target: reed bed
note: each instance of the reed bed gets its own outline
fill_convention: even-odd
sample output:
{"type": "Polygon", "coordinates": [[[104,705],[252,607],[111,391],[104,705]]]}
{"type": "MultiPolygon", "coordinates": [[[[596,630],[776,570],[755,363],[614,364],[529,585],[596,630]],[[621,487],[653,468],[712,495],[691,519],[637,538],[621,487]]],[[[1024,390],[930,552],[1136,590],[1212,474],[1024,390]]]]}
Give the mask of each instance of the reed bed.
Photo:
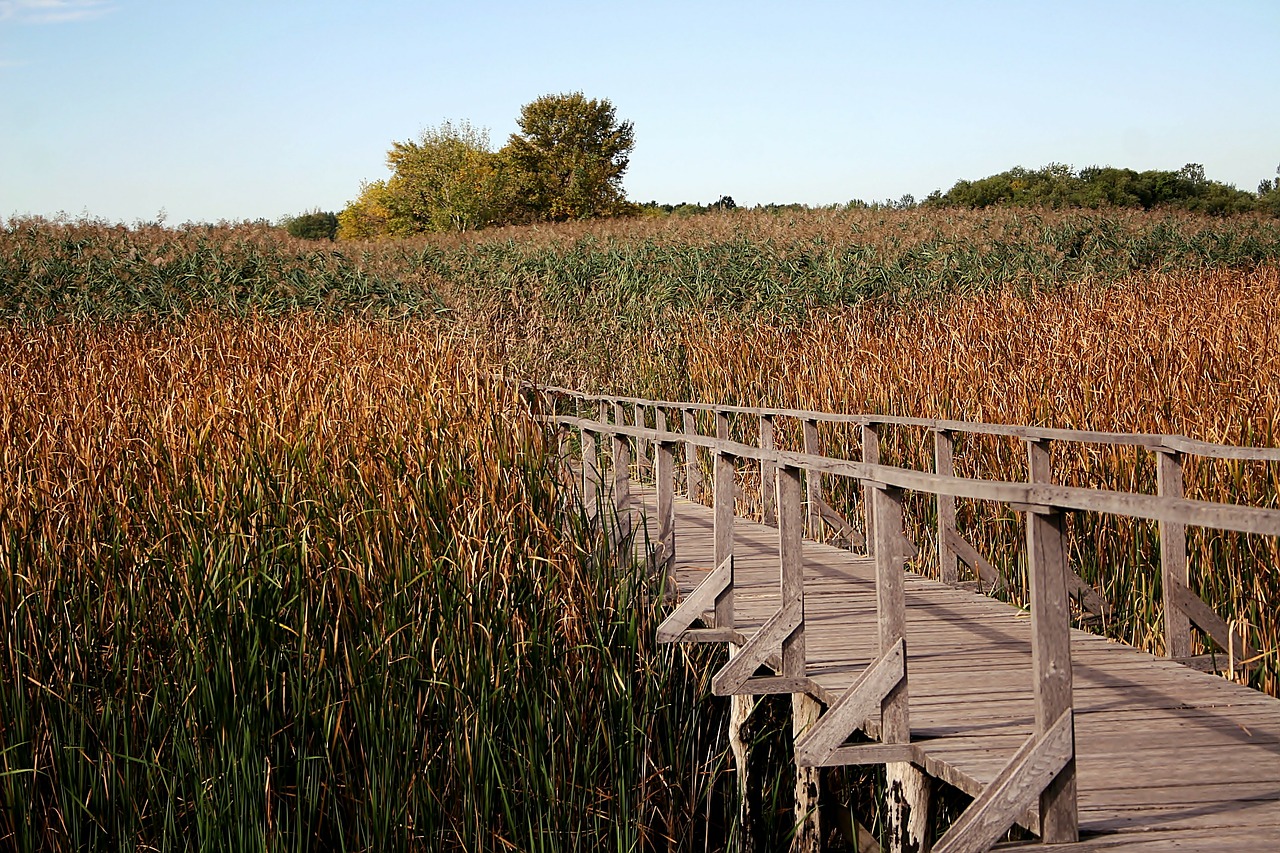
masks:
{"type": "MultiPolygon", "coordinates": [[[[1212,442],[1273,447],[1280,433],[1280,268],[1264,267],[1249,272],[1151,273],[1111,287],[1080,285],[1032,295],[1005,292],[906,307],[871,305],[787,326],[742,319],[684,318],[676,331],[685,369],[680,382],[645,389],[649,394],[735,403],[1108,431],[1180,434],[1212,442]]],[[[1142,521],[1077,514],[1071,524],[1074,568],[1100,589],[1116,610],[1101,629],[1119,639],[1159,653],[1163,646],[1157,527],[1142,521]]],[[[1253,646],[1266,651],[1251,675],[1253,685],[1274,694],[1280,689],[1280,624],[1273,604],[1280,596],[1280,555],[1275,538],[1191,530],[1193,585],[1229,620],[1247,624],[1253,646]]],[[[1054,448],[1054,475],[1066,484],[1155,493],[1155,455],[1135,449],[1061,443],[1054,448]]],[[[1191,458],[1185,472],[1189,498],[1280,508],[1280,465],[1191,458]]],[[[1024,587],[1019,519],[1005,507],[961,501],[960,522],[965,536],[1008,571],[1013,601],[1022,601],[1024,587]]],[[[956,446],[958,475],[1018,480],[1026,477],[1025,450],[1017,439],[962,436],[956,446]]],[[[889,458],[928,471],[932,466],[932,436],[922,429],[888,429],[882,452],[889,458]]],[[[932,502],[919,497],[911,502],[914,537],[921,549],[923,571],[936,570],[932,502]]],[[[857,457],[860,442],[854,430],[832,426],[822,432],[828,450],[857,457]]],[[[832,498],[857,516],[855,490],[838,482],[831,485],[832,498]]],[[[742,439],[754,441],[754,423],[738,425],[742,439]]],[[[780,438],[798,450],[801,440],[794,429],[780,438]]]]}
{"type": "Polygon", "coordinates": [[[706,698],[707,656],[652,648],[658,608],[643,570],[610,549],[606,535],[560,487],[543,433],[476,347],[431,323],[393,324],[299,316],[281,319],[200,316],[180,323],[98,323],[0,329],[0,725],[0,848],[9,849],[655,850],[715,843],[724,792],[723,712],[706,698]]]}

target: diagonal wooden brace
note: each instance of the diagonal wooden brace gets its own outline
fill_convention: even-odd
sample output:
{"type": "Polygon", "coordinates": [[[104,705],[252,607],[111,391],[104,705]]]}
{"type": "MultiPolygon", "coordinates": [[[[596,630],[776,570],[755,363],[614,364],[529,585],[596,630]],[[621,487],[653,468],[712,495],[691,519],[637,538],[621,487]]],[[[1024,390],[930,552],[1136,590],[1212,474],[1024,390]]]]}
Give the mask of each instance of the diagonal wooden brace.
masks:
{"type": "MultiPolygon", "coordinates": [[[[719,595],[727,589],[731,588],[733,580],[733,559],[731,555],[695,588],[657,628],[657,642],[661,644],[681,642],[695,621],[702,619],[705,611],[713,608],[719,595]]],[[[695,634],[688,640],[699,641],[706,641],[695,634]]],[[[718,629],[732,628],[732,626],[714,626],[718,629]]]]}
{"type": "Polygon", "coordinates": [[[1074,754],[1074,734],[1072,711],[1066,710],[1042,737],[1030,736],[1005,767],[953,824],[934,849],[935,853],[983,853],[991,848],[1023,814],[1037,804],[1041,793],[1070,762],[1074,754]]]}
{"type": "MultiPolygon", "coordinates": [[[[845,740],[855,731],[864,728],[868,719],[879,719],[882,701],[905,678],[905,642],[900,638],[890,649],[864,670],[862,674],[795,744],[795,756],[798,767],[831,766],[845,740]]],[[[836,761],[840,764],[849,762],[836,761]]]]}
{"type": "Polygon", "coordinates": [[[712,693],[718,696],[728,696],[746,692],[743,688],[752,677],[756,670],[780,650],[783,644],[803,623],[803,610],[801,602],[793,602],[788,606],[779,608],[722,668],[712,678],[712,693]]]}

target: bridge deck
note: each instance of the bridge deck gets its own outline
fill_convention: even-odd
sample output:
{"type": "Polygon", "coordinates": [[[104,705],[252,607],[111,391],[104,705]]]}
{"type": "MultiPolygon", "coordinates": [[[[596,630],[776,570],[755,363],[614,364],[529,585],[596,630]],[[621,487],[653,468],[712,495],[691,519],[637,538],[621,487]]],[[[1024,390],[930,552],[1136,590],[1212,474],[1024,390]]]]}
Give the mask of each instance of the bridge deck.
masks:
{"type": "MultiPolygon", "coordinates": [[[[1071,631],[1081,841],[1054,850],[1280,850],[1280,700],[1082,631],[1071,631]]],[[[906,579],[907,643],[911,733],[927,772],[975,796],[994,777],[1034,728],[1030,621],[1025,613],[995,600],[910,574],[906,579]]],[[[809,676],[835,696],[845,690],[878,653],[874,565],[870,560],[830,546],[804,542],[806,646],[809,676]]],[[[749,636],[777,606],[779,598],[777,531],[741,518],[735,524],[735,626],[749,636]]],[[[676,576],[683,594],[689,592],[713,566],[712,510],[683,500],[676,500],[676,576]]],[[[635,489],[648,517],[656,513],[651,490],[635,489]]]]}

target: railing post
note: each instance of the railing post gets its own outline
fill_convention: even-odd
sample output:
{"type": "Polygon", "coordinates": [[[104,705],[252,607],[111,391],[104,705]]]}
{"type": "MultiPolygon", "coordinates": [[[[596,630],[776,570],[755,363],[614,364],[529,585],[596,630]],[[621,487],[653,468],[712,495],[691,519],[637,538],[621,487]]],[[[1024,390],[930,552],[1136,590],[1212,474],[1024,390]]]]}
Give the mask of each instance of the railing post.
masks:
{"type": "MultiPolygon", "coordinates": [[[[871,515],[874,519],[877,610],[879,629],[880,653],[885,654],[901,640],[906,650],[905,628],[906,624],[904,582],[905,546],[901,490],[880,484],[869,483],[871,515]]],[[[888,762],[886,766],[886,808],[890,851],[923,851],[930,836],[930,786],[928,777],[910,762],[888,762]]],[[[905,744],[911,741],[910,729],[908,679],[905,673],[903,679],[886,695],[881,704],[881,742],[888,744],[905,744]]]]}
{"type": "MultiPolygon", "coordinates": [[[[653,474],[653,467],[649,457],[649,442],[641,438],[636,438],[636,459],[638,476],[642,477],[653,474]]],[[[634,425],[642,429],[647,427],[647,419],[644,405],[637,403],[634,407],[634,425]]]]}
{"type": "MultiPolygon", "coordinates": [[[[803,491],[800,469],[771,464],[772,477],[764,491],[773,493],[779,544],[782,608],[795,601],[803,612],[803,491]]],[[[796,767],[795,814],[796,829],[791,846],[792,851],[815,851],[820,849],[821,833],[818,810],[821,767],[796,767]]],[[[804,625],[803,618],[800,627],[782,645],[782,676],[802,677],[806,674],[804,625]]],[[[806,693],[792,693],[793,738],[798,739],[820,718],[821,705],[806,693]]],[[[772,448],[772,419],[761,417],[761,444],[772,448]]]]}
{"type": "Polygon", "coordinates": [[[675,445],[667,440],[655,442],[656,467],[655,476],[656,482],[658,526],[654,571],[661,573],[664,592],[672,587],[676,542],[674,504],[675,472],[675,445]]]}
{"type": "MultiPolygon", "coordinates": [[[[822,525],[821,503],[822,499],[822,474],[811,470],[806,473],[809,534],[812,539],[821,539],[822,525]]],[[[821,449],[817,421],[812,419],[807,419],[802,422],[803,448],[805,454],[814,455],[821,455],[821,449]]]]}
{"type": "MultiPolygon", "coordinates": [[[[1159,524],[1160,539],[1166,656],[1172,658],[1189,658],[1191,654],[1191,623],[1188,616],[1177,603],[1173,593],[1175,583],[1190,588],[1190,578],[1186,544],[1186,529],[1184,524],[1161,520],[1159,524]]],[[[1183,465],[1183,454],[1157,448],[1157,489],[1160,497],[1184,498],[1183,465]]]]}
{"type": "MultiPolygon", "coordinates": [[[[1044,507],[1032,507],[1026,513],[1029,592],[1033,641],[1033,689],[1036,707],[1036,734],[1043,738],[1064,713],[1071,713],[1073,706],[1073,682],[1070,640],[1070,601],[1066,586],[1065,515],[1060,510],[1044,507]]],[[[1078,840],[1075,751],[1073,734],[1071,759],[1060,773],[1042,792],[1040,798],[1041,840],[1046,843],[1069,843],[1078,840]]],[[[1050,445],[1048,441],[1031,439],[1027,441],[1030,481],[1034,483],[1051,483],[1050,445]]]]}
{"type": "MultiPolygon", "coordinates": [[[[631,532],[631,524],[630,507],[631,503],[630,480],[631,449],[627,436],[615,432],[613,439],[613,455],[614,499],[617,512],[620,538],[625,539],[631,532]]],[[[621,426],[626,424],[622,403],[614,403],[614,423],[621,426]]]]}
{"type": "Polygon", "coordinates": [[[581,431],[582,464],[583,470],[583,505],[589,511],[596,507],[602,478],[599,463],[596,434],[584,427],[581,431]]]}
{"type": "MultiPolygon", "coordinates": [[[[955,585],[958,580],[958,556],[951,543],[951,539],[956,533],[956,500],[954,496],[938,494],[937,499],[937,540],[940,570],[939,579],[944,583],[955,585]]],[[[935,473],[944,476],[954,476],[954,435],[950,432],[939,427],[935,432],[935,473]]]]}
{"type": "MultiPolygon", "coordinates": [[[[714,543],[713,560],[717,568],[734,555],[734,520],[735,498],[734,466],[733,457],[718,449],[714,455],[713,507],[714,543]]],[[[733,627],[734,617],[733,587],[731,582],[729,587],[717,597],[715,607],[716,628],[733,627]]]]}
{"type": "MultiPolygon", "coordinates": [[[[701,502],[703,489],[702,476],[698,463],[697,445],[690,442],[685,442],[685,460],[687,491],[687,496],[690,501],[696,503],[701,502]]],[[[695,412],[689,409],[682,409],[683,429],[686,436],[693,436],[698,434],[695,412]]]]}
{"type": "Polygon", "coordinates": [[[715,415],[716,421],[716,438],[724,441],[729,439],[729,424],[728,413],[721,411],[716,411],[715,415]]]}
{"type": "MultiPolygon", "coordinates": [[[[878,424],[868,423],[863,425],[861,429],[862,461],[868,464],[880,464],[880,454],[878,424]]],[[[868,556],[874,556],[877,541],[876,526],[876,515],[872,506],[870,491],[872,487],[864,483],[862,488],[863,494],[865,537],[868,556]]]]}
{"type": "MultiPolygon", "coordinates": [[[[759,464],[761,499],[762,505],[762,520],[764,524],[773,526],[778,524],[777,511],[776,464],[772,459],[762,458],[759,464]]],[[[775,450],[775,434],[773,416],[762,414],[759,418],[759,446],[765,450],[775,450]]]]}

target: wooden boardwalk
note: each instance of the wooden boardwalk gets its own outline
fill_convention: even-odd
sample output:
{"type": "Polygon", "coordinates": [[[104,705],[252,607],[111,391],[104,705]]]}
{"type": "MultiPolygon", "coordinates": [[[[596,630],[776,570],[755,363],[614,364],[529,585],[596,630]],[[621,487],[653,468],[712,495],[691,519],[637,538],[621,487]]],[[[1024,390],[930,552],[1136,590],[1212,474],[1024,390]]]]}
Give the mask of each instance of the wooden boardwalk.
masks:
{"type": "MultiPolygon", "coordinates": [[[[1053,848],[1073,851],[1112,850],[1280,851],[1280,701],[1229,681],[1075,629],[1071,631],[1080,842],[1053,848]]],[[[1031,624],[1026,613],[993,599],[908,573],[905,585],[912,746],[924,771],[976,797],[1033,732],[1035,715],[1031,679],[1031,624]]],[[[804,542],[806,648],[809,674],[830,696],[839,696],[878,655],[874,562],[833,546],[804,542]]],[[[777,530],[738,517],[735,522],[735,626],[748,636],[779,606],[777,530]]],[[[705,579],[715,557],[712,509],[677,499],[675,575],[685,596],[705,579]]],[[[656,495],[649,489],[639,491],[647,518],[656,519],[656,495]]],[[[1022,823],[1037,828],[1037,817],[1028,814],[1022,823]]]]}
{"type": "Polygon", "coordinates": [[[580,438],[572,466],[586,506],[611,507],[620,533],[643,531],[654,570],[665,573],[675,604],[658,632],[658,642],[728,643],[730,659],[712,678],[712,691],[731,700],[730,745],[744,755],[741,726],[761,694],[791,694],[797,778],[797,849],[818,849],[817,794],[820,767],[883,763],[888,778],[883,809],[892,851],[927,851],[933,841],[929,793],[940,784],[952,785],[975,799],[936,842],[935,853],[982,853],[1019,824],[1060,850],[1280,851],[1280,700],[1190,667],[1193,627],[1226,651],[1230,670],[1259,655],[1242,632],[1191,591],[1186,526],[1280,537],[1280,511],[1185,499],[1181,475],[1185,455],[1280,464],[1280,449],[1218,446],[1174,436],[1102,433],[590,396],[563,389],[541,389],[544,417],[580,438]],[[1158,521],[1166,659],[1069,627],[1073,605],[1105,613],[1108,604],[1069,565],[1065,518],[1077,511],[1158,521]],[[1005,503],[1024,515],[1028,607],[1025,612],[956,585],[959,562],[990,583],[1000,573],[956,528],[956,498],[1005,503]],[[1049,448],[1058,441],[1139,447],[1158,456],[1158,495],[1058,485],[1049,448]],[[964,432],[1011,437],[1026,443],[1026,482],[963,478],[954,475],[954,437],[964,432]],[[936,507],[939,581],[908,572],[903,506],[908,491],[929,495],[936,507]],[[904,426],[933,432],[936,453],[932,472],[881,463],[881,432],[904,426]],[[825,420],[861,427],[859,460],[823,455],[817,425],[825,420]],[[824,478],[856,480],[865,536],[825,502],[824,478]],[[742,465],[759,466],[762,523],[737,516],[737,478],[742,465]],[[783,418],[798,422],[804,449],[789,452],[775,447],[776,426],[783,418]],[[866,556],[803,538],[831,527],[866,556]],[[711,506],[675,497],[678,466],[690,497],[710,497],[711,506]],[[753,443],[731,440],[745,420],[759,430],[753,443]],[[715,436],[699,433],[697,414],[714,414],[715,436]],[[652,478],[653,487],[635,485],[632,472],[652,478]]]}

